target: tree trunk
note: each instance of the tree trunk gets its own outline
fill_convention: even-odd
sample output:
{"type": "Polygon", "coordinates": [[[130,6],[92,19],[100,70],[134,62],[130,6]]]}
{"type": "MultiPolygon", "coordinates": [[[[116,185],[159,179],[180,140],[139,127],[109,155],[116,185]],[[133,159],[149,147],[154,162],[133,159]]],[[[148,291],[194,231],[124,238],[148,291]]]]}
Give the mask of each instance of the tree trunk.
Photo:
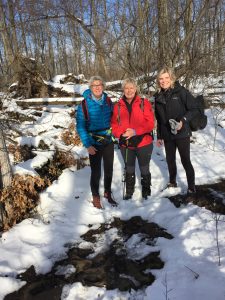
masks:
{"type": "Polygon", "coordinates": [[[158,58],[161,65],[170,65],[170,63],[168,51],[170,50],[168,42],[168,29],[169,27],[168,10],[167,8],[168,2],[167,0],[159,0],[157,1],[158,11],[158,31],[159,51],[159,56],[158,58]]]}
{"type": "Polygon", "coordinates": [[[14,5],[13,1],[8,1],[8,5],[9,17],[10,25],[11,39],[12,46],[14,57],[19,54],[19,49],[17,37],[16,27],[15,18],[14,5]]]}
{"type": "Polygon", "coordinates": [[[8,152],[6,146],[2,128],[0,126],[0,158],[1,172],[0,189],[8,187],[11,183],[12,177],[12,171],[9,159],[8,152]]]}
{"type": "Polygon", "coordinates": [[[0,27],[2,30],[0,31],[3,44],[4,48],[5,58],[6,56],[7,65],[9,66],[13,63],[14,57],[13,50],[11,44],[10,37],[6,22],[5,10],[3,9],[5,8],[2,0],[0,0],[0,27]]]}

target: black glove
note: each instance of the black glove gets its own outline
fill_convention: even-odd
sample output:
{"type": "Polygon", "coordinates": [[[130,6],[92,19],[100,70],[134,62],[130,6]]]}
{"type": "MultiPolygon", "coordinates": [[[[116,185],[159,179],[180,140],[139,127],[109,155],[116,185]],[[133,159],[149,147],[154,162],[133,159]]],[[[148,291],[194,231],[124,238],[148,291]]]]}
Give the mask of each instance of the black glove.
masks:
{"type": "Polygon", "coordinates": [[[132,147],[137,147],[140,142],[142,141],[143,137],[143,135],[137,135],[130,137],[132,138],[127,139],[122,135],[121,134],[119,141],[119,145],[122,145],[132,147]]]}
{"type": "Polygon", "coordinates": [[[119,145],[123,145],[127,146],[128,145],[128,141],[126,137],[121,134],[119,140],[119,145]]]}

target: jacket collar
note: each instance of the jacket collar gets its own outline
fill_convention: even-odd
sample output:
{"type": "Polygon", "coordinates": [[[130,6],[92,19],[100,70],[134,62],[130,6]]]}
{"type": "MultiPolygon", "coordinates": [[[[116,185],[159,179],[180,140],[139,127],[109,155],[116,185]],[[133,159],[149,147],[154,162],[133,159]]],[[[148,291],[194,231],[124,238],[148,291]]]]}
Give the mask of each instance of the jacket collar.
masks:
{"type": "MultiPolygon", "coordinates": [[[[121,99],[119,100],[120,104],[126,105],[126,101],[125,103],[126,99],[126,97],[123,95],[121,99]]],[[[132,103],[132,104],[139,100],[140,100],[140,96],[138,95],[136,95],[133,99],[130,104],[132,103]]]]}
{"type": "Polygon", "coordinates": [[[174,85],[174,88],[171,88],[167,90],[163,90],[159,91],[156,95],[156,102],[164,104],[166,104],[166,99],[169,99],[170,98],[172,94],[179,92],[182,88],[182,87],[179,82],[180,81],[176,81],[174,85]]]}

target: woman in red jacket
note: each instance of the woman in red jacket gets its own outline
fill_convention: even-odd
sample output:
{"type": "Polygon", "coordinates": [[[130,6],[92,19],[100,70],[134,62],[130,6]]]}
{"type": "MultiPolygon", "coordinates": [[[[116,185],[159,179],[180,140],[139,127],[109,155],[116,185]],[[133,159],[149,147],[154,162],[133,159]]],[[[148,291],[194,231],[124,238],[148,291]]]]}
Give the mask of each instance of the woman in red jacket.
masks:
{"type": "Polygon", "coordinates": [[[153,148],[153,143],[152,145],[153,138],[151,133],[154,127],[154,116],[150,102],[146,99],[141,98],[138,94],[138,87],[136,82],[133,78],[128,78],[123,81],[122,86],[124,94],[120,100],[115,104],[111,123],[113,135],[117,138],[119,138],[120,149],[125,163],[126,175],[125,179],[126,185],[126,194],[124,198],[127,200],[131,198],[134,192],[135,180],[135,162],[137,158],[141,174],[142,196],[145,200],[151,193],[151,176],[149,168],[150,161],[153,148]]]}

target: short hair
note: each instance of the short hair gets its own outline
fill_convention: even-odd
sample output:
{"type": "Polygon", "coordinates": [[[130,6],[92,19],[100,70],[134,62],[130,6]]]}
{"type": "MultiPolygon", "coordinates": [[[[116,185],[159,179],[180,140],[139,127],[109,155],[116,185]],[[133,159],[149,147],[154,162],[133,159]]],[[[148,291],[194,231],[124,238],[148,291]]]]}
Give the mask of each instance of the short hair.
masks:
{"type": "Polygon", "coordinates": [[[105,82],[101,76],[93,76],[89,79],[89,83],[87,84],[89,84],[89,88],[90,88],[93,82],[96,81],[101,81],[104,89],[106,85],[105,82]]]}
{"type": "Polygon", "coordinates": [[[137,91],[136,93],[138,94],[139,92],[139,87],[136,80],[135,79],[130,77],[131,78],[127,78],[122,81],[122,87],[123,91],[124,89],[127,84],[131,84],[134,85],[137,91]]]}
{"type": "Polygon", "coordinates": [[[158,89],[159,90],[161,90],[161,87],[159,82],[159,78],[162,74],[167,73],[169,74],[171,81],[172,81],[171,86],[173,89],[176,80],[176,76],[173,68],[165,66],[166,67],[164,67],[158,72],[157,77],[157,83],[156,81],[158,89]]]}

